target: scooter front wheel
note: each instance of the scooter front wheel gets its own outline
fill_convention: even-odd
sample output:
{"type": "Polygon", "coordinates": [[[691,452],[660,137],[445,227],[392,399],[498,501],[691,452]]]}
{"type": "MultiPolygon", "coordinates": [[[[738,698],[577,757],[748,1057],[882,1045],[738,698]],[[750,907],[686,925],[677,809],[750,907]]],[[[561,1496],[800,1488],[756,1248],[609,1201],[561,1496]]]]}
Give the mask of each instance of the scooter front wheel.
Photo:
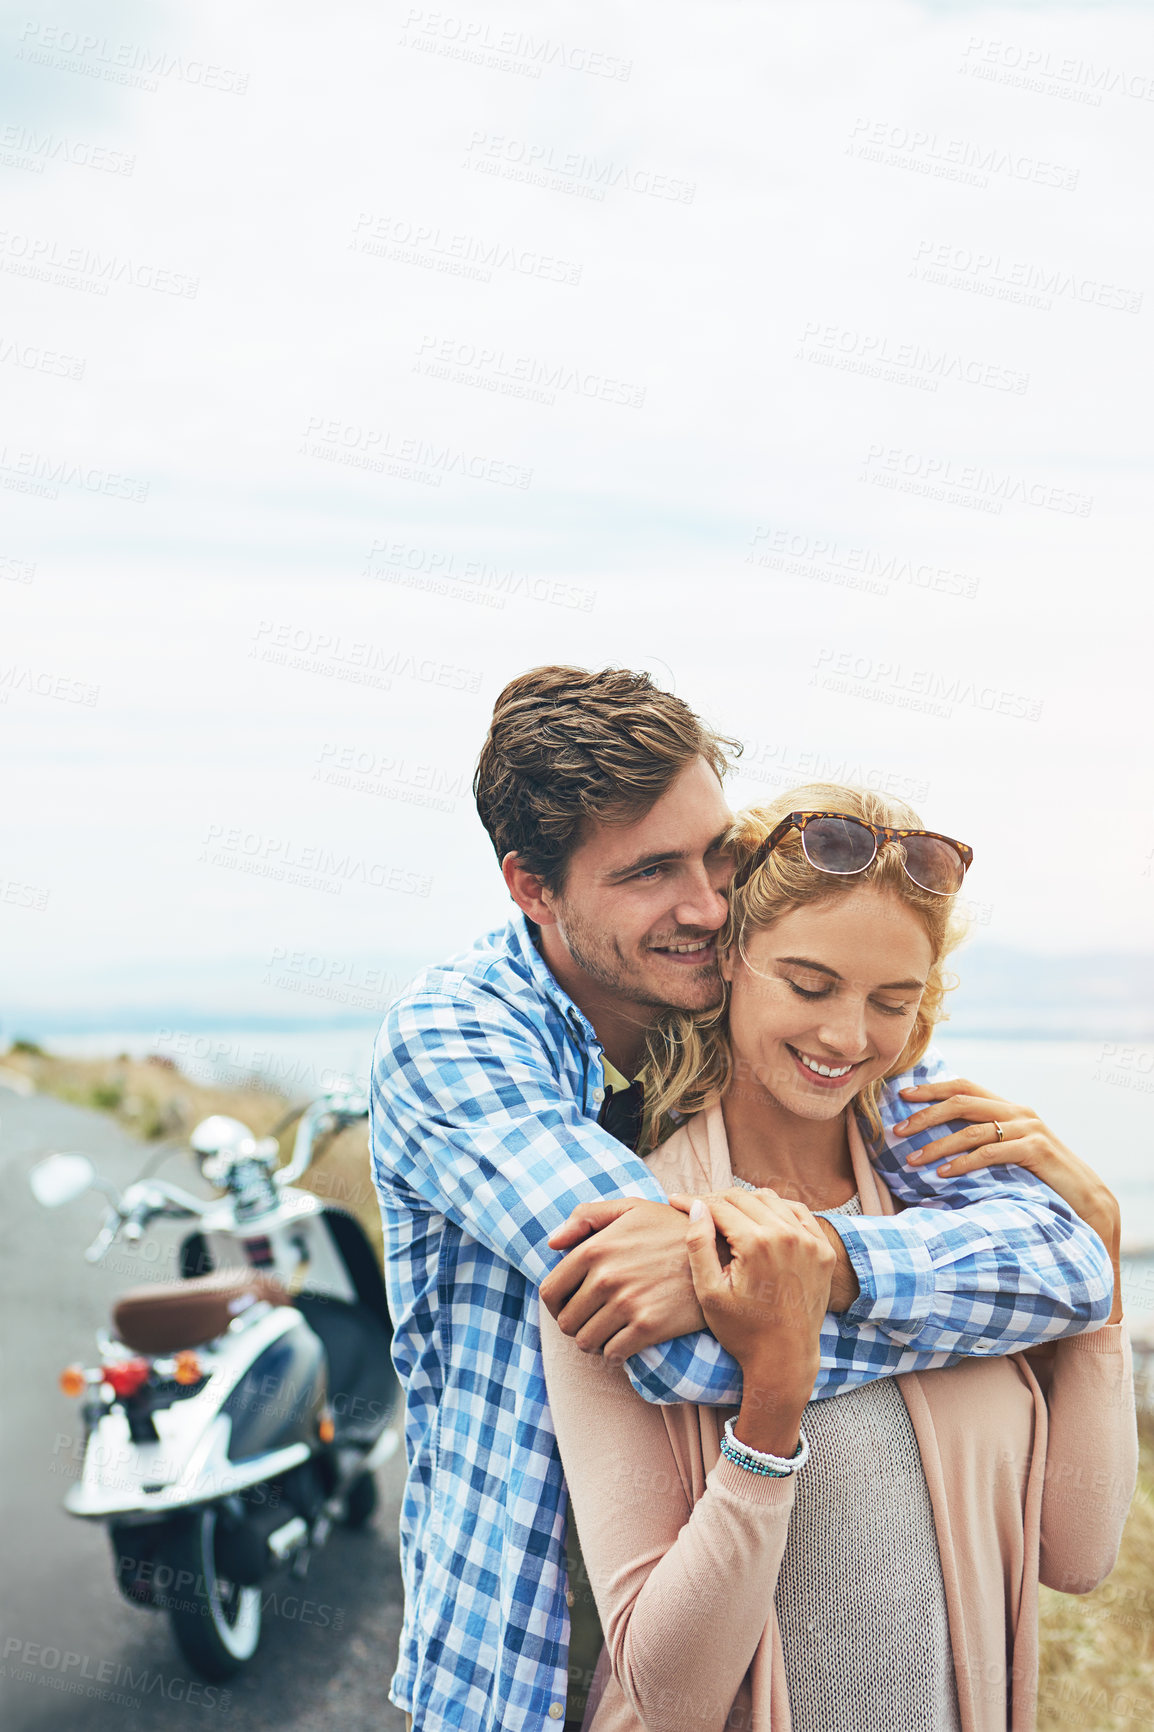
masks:
{"type": "Polygon", "coordinates": [[[256,1652],[262,1632],[262,1595],[259,1587],[238,1585],[224,1576],[217,1564],[217,1510],[209,1508],[197,1513],[174,1533],[167,1549],[175,1576],[169,1612],[173,1634],[187,1662],[210,1681],[222,1680],[237,1673],[256,1652]]]}

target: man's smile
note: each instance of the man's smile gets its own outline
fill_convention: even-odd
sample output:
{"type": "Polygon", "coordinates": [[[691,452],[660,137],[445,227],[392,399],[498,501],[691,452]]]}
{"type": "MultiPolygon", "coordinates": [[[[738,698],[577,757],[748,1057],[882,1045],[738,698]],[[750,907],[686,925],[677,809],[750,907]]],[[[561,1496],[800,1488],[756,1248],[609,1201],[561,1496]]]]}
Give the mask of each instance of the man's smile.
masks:
{"type": "Polygon", "coordinates": [[[716,955],[716,935],[710,935],[704,938],[678,941],[663,945],[650,945],[649,949],[654,954],[664,957],[681,966],[697,966],[714,963],[716,955]]]}

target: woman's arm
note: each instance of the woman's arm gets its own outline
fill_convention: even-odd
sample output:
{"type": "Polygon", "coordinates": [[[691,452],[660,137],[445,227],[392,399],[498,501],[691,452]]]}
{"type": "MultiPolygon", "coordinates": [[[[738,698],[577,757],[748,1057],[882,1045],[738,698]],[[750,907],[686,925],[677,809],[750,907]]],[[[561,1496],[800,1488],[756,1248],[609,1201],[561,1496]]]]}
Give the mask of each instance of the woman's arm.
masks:
{"type": "MultiPolygon", "coordinates": [[[[667,1416],[635,1397],[621,1369],[578,1347],[540,1304],[540,1328],[548,1397],[582,1546],[616,1681],[635,1712],[652,1732],[720,1732],[768,1623],[793,1502],[794,1476],[771,1477],[721,1456],[703,1479],[699,1427],[705,1422],[692,1407],[667,1416]]],[[[799,1422],[818,1372],[820,1323],[828,1297],[834,1255],[811,1213],[767,1190],[755,1195],[737,1189],[692,1209],[687,1241],[695,1289],[710,1327],[743,1368],[743,1396],[733,1436],[753,1450],[788,1457],[799,1447],[799,1422]],[[717,1250],[718,1231],[728,1246],[730,1260],[722,1269],[717,1250]]]]}
{"type": "Polygon", "coordinates": [[[794,1479],[763,1477],[719,1457],[695,1504],[688,1468],[674,1449],[670,1426],[696,1433],[696,1409],[681,1407],[669,1413],[636,1395],[623,1368],[579,1349],[540,1305],[541,1344],[549,1402],[584,1559],[601,1620],[613,1675],[633,1710],[651,1732],[720,1732],[768,1622],[794,1498],[794,1479]]]}
{"type": "Polygon", "coordinates": [[[1136,1484],[1138,1448],[1130,1345],[1125,1325],[1121,1322],[1057,1343],[1048,1395],[1049,1431],[1041,1520],[1040,1578],[1045,1585],[1066,1593],[1083,1594],[1098,1586],[1112,1571],[1136,1484]]]}
{"type": "Polygon", "coordinates": [[[938,1171],[947,1176],[1005,1164],[1030,1170],[1069,1204],[1096,1233],[1109,1252],[1114,1275],[1114,1297],[1108,1323],[1094,1331],[1029,1350],[1027,1355],[1047,1397],[1049,1431],[1041,1520],[1040,1581],[1066,1593],[1088,1593],[1112,1571],[1136,1483],[1138,1448],[1130,1343],[1122,1317],[1120,1270],[1120,1211],[1116,1200],[1094,1170],[1058,1139],[1031,1109],[1006,1101],[969,1082],[956,1079],[902,1091],[908,1100],[926,1102],[904,1128],[915,1134],[947,1121],[966,1120],[967,1128],[926,1145],[911,1159],[929,1162],[949,1158],[938,1171]]]}

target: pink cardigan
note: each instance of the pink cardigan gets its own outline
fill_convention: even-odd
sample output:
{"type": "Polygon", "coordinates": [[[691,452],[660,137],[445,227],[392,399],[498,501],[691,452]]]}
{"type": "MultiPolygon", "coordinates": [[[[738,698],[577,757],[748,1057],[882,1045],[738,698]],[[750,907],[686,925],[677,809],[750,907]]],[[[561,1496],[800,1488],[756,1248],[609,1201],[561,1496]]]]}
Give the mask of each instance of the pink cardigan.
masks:
{"type": "MultiPolygon", "coordinates": [[[[790,1732],[791,1716],[773,1597],[794,1498],[794,1480],[757,1476],[720,1456],[722,1426],[733,1409],[649,1404],[634,1392],[623,1369],[580,1351],[541,1306],[541,1338],[549,1397],[581,1546],[606,1638],[590,1693],[582,1732],[790,1732]]],[[[1024,1357],[969,1358],[956,1366],[897,1378],[919,1444],[937,1531],[963,1732],[1026,1732],[1036,1724],[1038,1580],[1066,1592],[1087,1593],[1111,1572],[1136,1481],[1137,1441],[1130,1350],[1123,1323],[1060,1342],[1047,1395],[1024,1357]]],[[[647,1162],[668,1193],[722,1190],[733,1182],[722,1114],[716,1105],[696,1114],[647,1162]]],[[[893,1199],[876,1177],[850,1114],[852,1163],[864,1214],[893,1214],[893,1199]]]]}

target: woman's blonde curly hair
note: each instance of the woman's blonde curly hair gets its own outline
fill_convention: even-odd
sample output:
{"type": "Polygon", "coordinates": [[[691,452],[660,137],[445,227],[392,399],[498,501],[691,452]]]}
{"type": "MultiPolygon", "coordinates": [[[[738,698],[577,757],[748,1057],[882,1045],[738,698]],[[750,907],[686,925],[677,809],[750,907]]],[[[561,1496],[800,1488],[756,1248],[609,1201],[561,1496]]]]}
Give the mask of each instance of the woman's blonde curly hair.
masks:
{"type": "MultiPolygon", "coordinates": [[[[748,935],[771,926],[794,908],[827,902],[867,884],[890,892],[919,915],[931,944],[932,964],[906,1047],[884,1077],[876,1079],[857,1094],[852,1105],[875,1135],[880,1129],[879,1100],[886,1081],[915,1064],[926,1053],[935,1025],[945,1019],[944,995],[958,983],[944,971],[944,960],[965,936],[965,925],[956,910],[956,898],[922,890],[904,872],[900,842],[884,843],[866,871],[840,878],[812,867],[804,853],[799,832],[793,830],[729,897],[729,915],[718,937],[719,950],[734,950],[745,960],[748,935]]],[[[726,984],[721,1004],[707,1011],[666,1011],[649,1033],[646,1063],[645,1114],[640,1147],[647,1151],[676,1127],[671,1115],[688,1116],[725,1091],[733,1075],[733,1063],[728,1036],[729,991],[726,984]]],[[[746,809],[736,819],[725,844],[737,861],[737,874],[776,825],[792,811],[831,811],[895,828],[921,828],[922,820],[906,803],[868,790],[833,784],[815,783],[791,789],[769,803],[746,809]]]]}

